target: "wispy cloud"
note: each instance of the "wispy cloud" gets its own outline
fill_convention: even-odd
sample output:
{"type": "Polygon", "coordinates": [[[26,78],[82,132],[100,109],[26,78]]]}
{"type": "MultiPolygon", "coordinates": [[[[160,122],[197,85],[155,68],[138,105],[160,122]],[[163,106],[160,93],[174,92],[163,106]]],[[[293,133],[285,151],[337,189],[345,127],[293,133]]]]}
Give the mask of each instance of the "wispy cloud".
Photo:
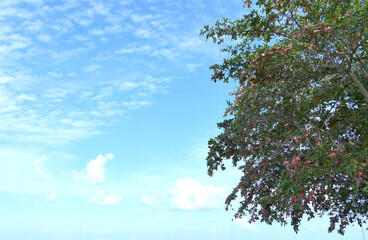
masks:
{"type": "Polygon", "coordinates": [[[196,68],[203,66],[203,64],[195,64],[189,63],[191,64],[186,64],[186,68],[187,68],[189,72],[194,72],[196,68]]]}
{"type": "Polygon", "coordinates": [[[56,200],[57,195],[54,193],[47,195],[46,198],[46,202],[52,202],[56,200]]]}
{"type": "Polygon", "coordinates": [[[158,192],[156,191],[150,191],[150,192],[146,194],[141,197],[141,203],[145,205],[149,206],[153,208],[159,208],[161,204],[160,205],[160,200],[159,198],[160,196],[158,192]]]}
{"type": "Polygon", "coordinates": [[[43,156],[38,159],[34,161],[34,170],[37,174],[43,178],[48,180],[52,179],[52,174],[46,170],[45,163],[45,162],[49,160],[48,157],[44,156],[43,156]]]}
{"type": "Polygon", "coordinates": [[[171,217],[167,215],[163,215],[157,218],[158,221],[165,221],[172,220],[172,217],[171,217]]]}
{"type": "Polygon", "coordinates": [[[21,49],[23,49],[29,46],[31,43],[32,42],[30,38],[22,36],[18,34],[12,34],[8,36],[7,36],[5,44],[0,45],[0,56],[5,56],[9,55],[16,50],[21,49]]]}
{"type": "Polygon", "coordinates": [[[38,35],[37,39],[42,42],[49,43],[51,42],[52,38],[50,35],[46,34],[40,34],[42,35],[38,35]]]}
{"type": "MultiPolygon", "coordinates": [[[[171,1],[163,6],[176,6],[172,9],[159,8],[159,1],[148,1],[149,11],[141,9],[136,1],[129,0],[107,1],[90,0],[86,1],[63,1],[53,4],[40,0],[2,0],[0,4],[0,63],[2,67],[0,74],[0,135],[4,141],[24,143],[41,143],[51,145],[73,144],[75,140],[84,139],[101,133],[101,126],[113,123],[132,110],[149,106],[155,102],[153,98],[155,94],[166,92],[172,78],[170,76],[157,78],[152,75],[161,76],[170,71],[170,62],[180,62],[198,53],[213,54],[205,47],[205,41],[198,36],[198,30],[191,28],[182,28],[190,21],[199,26],[198,20],[185,15],[187,9],[198,10],[203,8],[199,2],[189,4],[179,1],[171,1]],[[159,68],[157,62],[163,60],[170,60],[159,68]]],[[[194,71],[198,64],[183,64],[188,71],[194,71]]],[[[197,15],[197,19],[205,16],[197,15]]]]}
{"type": "Polygon", "coordinates": [[[85,73],[86,72],[94,72],[101,68],[101,66],[99,65],[90,65],[84,68],[85,73]]]}
{"type": "MultiPolygon", "coordinates": [[[[90,86],[76,85],[71,82],[66,84],[62,87],[50,85],[40,92],[36,86],[37,80],[25,73],[7,72],[1,71],[0,76],[0,134],[5,141],[18,142],[40,142],[50,145],[70,144],[75,140],[82,139],[99,133],[98,127],[111,123],[116,116],[120,116],[128,111],[151,105],[151,96],[165,89],[170,80],[165,78],[160,79],[141,75],[130,77],[130,80],[115,80],[102,84],[96,83],[90,86]],[[12,87],[5,87],[4,83],[9,85],[12,87]],[[37,88],[30,91],[33,87],[37,88]]],[[[75,75],[70,76],[55,72],[47,72],[44,78],[67,79],[75,79],[75,75]]],[[[89,71],[96,70],[97,66],[92,65],[85,69],[89,71]]]]}
{"type": "Polygon", "coordinates": [[[222,206],[226,196],[227,186],[223,187],[216,187],[212,185],[203,185],[199,182],[190,178],[185,178],[183,179],[179,179],[176,181],[175,188],[171,190],[172,197],[171,198],[171,207],[175,209],[182,210],[212,209],[218,208],[222,206]]]}
{"type": "Polygon", "coordinates": [[[246,218],[240,218],[242,219],[237,218],[233,220],[235,221],[234,222],[240,226],[246,229],[255,231],[259,232],[259,230],[253,223],[253,225],[250,223],[249,222],[246,218]]]}
{"type": "Polygon", "coordinates": [[[137,29],[134,33],[137,37],[144,38],[151,38],[153,36],[153,32],[150,31],[150,30],[142,28],[137,29]]]}
{"type": "Polygon", "coordinates": [[[116,206],[121,204],[122,202],[122,196],[120,192],[116,192],[109,194],[105,194],[105,193],[102,189],[99,193],[91,197],[90,201],[97,205],[116,206]]]}

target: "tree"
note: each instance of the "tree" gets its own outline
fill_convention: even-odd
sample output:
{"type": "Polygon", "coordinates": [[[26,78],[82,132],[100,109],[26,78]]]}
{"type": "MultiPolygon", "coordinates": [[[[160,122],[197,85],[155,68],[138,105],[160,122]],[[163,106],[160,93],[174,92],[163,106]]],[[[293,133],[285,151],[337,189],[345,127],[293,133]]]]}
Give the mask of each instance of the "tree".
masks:
{"type": "MultiPolygon", "coordinates": [[[[344,234],[346,226],[354,222],[361,226],[368,217],[368,54],[368,1],[354,0],[258,0],[254,9],[239,19],[233,21],[225,18],[216,22],[215,26],[204,26],[201,34],[219,44],[231,39],[236,43],[223,47],[222,51],[228,53],[229,57],[220,64],[210,66],[213,71],[212,80],[227,82],[232,79],[239,85],[233,93],[234,101],[228,103],[224,121],[217,125],[223,132],[209,141],[209,151],[207,159],[208,173],[212,176],[217,169],[225,170],[225,161],[229,160],[244,173],[238,184],[226,200],[226,209],[230,208],[235,200],[239,198],[240,206],[234,217],[239,218],[248,215],[251,222],[259,221],[271,224],[276,221],[284,225],[290,223],[297,233],[303,216],[309,220],[318,215],[327,214],[330,218],[329,233],[339,226],[338,233],[344,234]]],[[[245,5],[251,9],[252,1],[245,1],[245,5]]]]}

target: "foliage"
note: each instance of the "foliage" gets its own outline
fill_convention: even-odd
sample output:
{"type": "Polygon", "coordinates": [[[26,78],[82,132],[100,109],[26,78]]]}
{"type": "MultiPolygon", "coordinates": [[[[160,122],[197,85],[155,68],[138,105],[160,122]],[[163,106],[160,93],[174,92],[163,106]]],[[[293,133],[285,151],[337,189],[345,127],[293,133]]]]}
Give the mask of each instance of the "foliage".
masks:
{"type": "MultiPolygon", "coordinates": [[[[258,0],[255,8],[241,18],[234,21],[225,18],[216,22],[215,26],[204,26],[201,34],[221,45],[227,38],[233,40],[233,45],[226,46],[221,50],[229,54],[229,58],[223,60],[222,64],[216,64],[210,67],[214,72],[211,80],[227,82],[232,79],[238,82],[238,87],[232,94],[235,100],[229,103],[225,113],[226,119],[217,125],[222,129],[222,133],[215,138],[209,140],[209,150],[207,161],[209,176],[220,168],[225,171],[225,161],[229,160],[244,173],[238,184],[226,200],[227,209],[232,206],[233,200],[240,198],[240,207],[234,217],[240,218],[246,215],[250,216],[250,222],[260,221],[270,224],[277,221],[283,225],[290,223],[297,232],[304,215],[309,220],[318,215],[328,214],[330,218],[329,232],[333,231],[338,224],[338,233],[343,234],[347,225],[356,222],[360,225],[367,220],[368,212],[368,63],[367,51],[368,47],[368,1],[350,0],[333,1],[329,0],[258,0]]],[[[244,1],[248,8],[252,7],[251,1],[244,1]]]]}

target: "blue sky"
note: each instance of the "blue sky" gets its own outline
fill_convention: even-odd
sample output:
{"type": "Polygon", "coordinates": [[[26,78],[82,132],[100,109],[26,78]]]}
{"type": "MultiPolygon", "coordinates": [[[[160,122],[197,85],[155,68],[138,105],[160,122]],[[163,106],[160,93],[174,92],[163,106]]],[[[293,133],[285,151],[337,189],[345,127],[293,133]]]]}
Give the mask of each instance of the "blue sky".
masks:
{"type": "Polygon", "coordinates": [[[239,179],[239,171],[230,167],[227,171],[217,173],[213,178],[207,177],[205,159],[208,139],[218,133],[215,123],[220,122],[233,84],[215,84],[210,81],[209,65],[220,61],[224,56],[219,53],[219,47],[198,35],[202,26],[223,17],[237,18],[246,12],[240,0],[105,0],[0,0],[0,229],[0,238],[10,240],[42,240],[125,239],[309,239],[317,234],[325,239],[357,239],[362,237],[361,228],[349,226],[345,238],[327,233],[328,219],[318,219],[303,224],[297,236],[290,227],[270,226],[258,223],[249,225],[246,220],[232,221],[233,211],[225,212],[223,203],[226,196],[239,179]]]}

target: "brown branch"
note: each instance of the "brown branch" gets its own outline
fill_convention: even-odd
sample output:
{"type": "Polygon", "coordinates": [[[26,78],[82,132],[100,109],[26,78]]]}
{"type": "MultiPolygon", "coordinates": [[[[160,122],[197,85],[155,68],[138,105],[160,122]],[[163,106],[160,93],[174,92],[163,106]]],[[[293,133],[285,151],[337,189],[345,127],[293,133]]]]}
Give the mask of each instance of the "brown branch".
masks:
{"type": "Polygon", "coordinates": [[[364,97],[366,102],[368,103],[368,93],[367,89],[366,89],[358,78],[350,71],[351,72],[348,72],[349,77],[351,78],[353,82],[357,85],[361,93],[364,97]]]}

